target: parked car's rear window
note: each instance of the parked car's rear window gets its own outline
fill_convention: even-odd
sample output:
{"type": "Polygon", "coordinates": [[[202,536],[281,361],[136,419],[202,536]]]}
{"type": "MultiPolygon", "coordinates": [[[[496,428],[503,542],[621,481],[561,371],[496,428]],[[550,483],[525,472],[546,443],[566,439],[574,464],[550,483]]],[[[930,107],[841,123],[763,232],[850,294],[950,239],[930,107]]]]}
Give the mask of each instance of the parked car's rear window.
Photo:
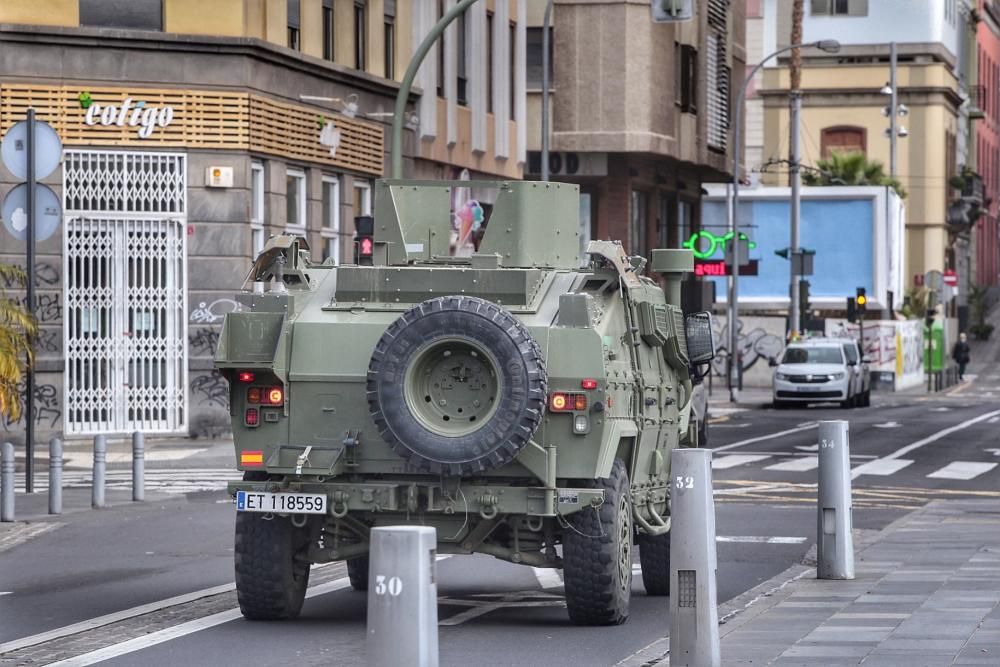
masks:
{"type": "Polygon", "coordinates": [[[829,347],[790,347],[786,349],[782,363],[787,364],[798,364],[815,363],[838,364],[844,363],[840,348],[831,346],[829,347]]]}

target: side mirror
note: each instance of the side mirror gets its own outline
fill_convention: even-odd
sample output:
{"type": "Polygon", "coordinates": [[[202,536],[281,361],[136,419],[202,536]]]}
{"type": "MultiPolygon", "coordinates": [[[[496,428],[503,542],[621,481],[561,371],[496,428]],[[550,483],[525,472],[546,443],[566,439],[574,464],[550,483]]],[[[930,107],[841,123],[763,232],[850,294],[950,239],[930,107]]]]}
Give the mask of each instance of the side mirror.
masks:
{"type": "Polygon", "coordinates": [[[716,353],[712,329],[711,312],[705,311],[688,315],[684,320],[685,336],[688,350],[689,364],[694,365],[699,365],[711,362],[716,353]]]}
{"type": "Polygon", "coordinates": [[[773,357],[769,358],[768,363],[770,367],[777,367],[779,364],[776,358],[773,357]]]}
{"type": "Polygon", "coordinates": [[[847,362],[847,366],[852,366],[850,367],[856,366],[858,362],[853,360],[848,360],[847,362]]]}
{"type": "Polygon", "coordinates": [[[861,361],[861,363],[866,364],[870,364],[872,359],[868,356],[862,356],[861,361]]]}

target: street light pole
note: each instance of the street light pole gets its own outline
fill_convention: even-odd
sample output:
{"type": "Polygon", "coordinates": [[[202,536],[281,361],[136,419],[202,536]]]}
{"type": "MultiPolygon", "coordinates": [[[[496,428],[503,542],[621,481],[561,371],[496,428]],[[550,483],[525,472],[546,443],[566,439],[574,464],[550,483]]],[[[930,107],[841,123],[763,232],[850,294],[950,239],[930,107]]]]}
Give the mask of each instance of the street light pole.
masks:
{"type": "Polygon", "coordinates": [[[751,71],[746,78],[737,98],[734,123],[734,145],[732,151],[732,197],[729,217],[731,240],[727,248],[730,270],[728,285],[728,329],[729,337],[728,378],[731,402],[735,402],[738,398],[738,318],[738,293],[739,251],[738,253],[740,227],[738,215],[740,172],[739,163],[742,145],[742,118],[746,92],[753,78],[766,62],[793,49],[812,46],[830,53],[836,53],[840,48],[839,42],[832,40],[822,40],[814,42],[791,45],[778,50],[763,58],[751,71]]]}
{"type": "Polygon", "coordinates": [[[541,118],[541,181],[548,182],[550,177],[549,164],[549,93],[550,83],[549,79],[550,57],[550,25],[553,0],[548,0],[545,8],[543,20],[543,47],[541,118]]]}

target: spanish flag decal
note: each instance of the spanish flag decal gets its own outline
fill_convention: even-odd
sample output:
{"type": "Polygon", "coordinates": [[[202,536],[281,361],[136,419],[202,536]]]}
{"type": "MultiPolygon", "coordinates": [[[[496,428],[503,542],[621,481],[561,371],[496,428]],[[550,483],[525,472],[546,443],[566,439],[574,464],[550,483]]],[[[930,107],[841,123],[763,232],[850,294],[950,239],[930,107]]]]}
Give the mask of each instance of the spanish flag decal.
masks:
{"type": "Polygon", "coordinates": [[[240,464],[243,466],[263,466],[263,451],[243,451],[240,455],[240,464]]]}

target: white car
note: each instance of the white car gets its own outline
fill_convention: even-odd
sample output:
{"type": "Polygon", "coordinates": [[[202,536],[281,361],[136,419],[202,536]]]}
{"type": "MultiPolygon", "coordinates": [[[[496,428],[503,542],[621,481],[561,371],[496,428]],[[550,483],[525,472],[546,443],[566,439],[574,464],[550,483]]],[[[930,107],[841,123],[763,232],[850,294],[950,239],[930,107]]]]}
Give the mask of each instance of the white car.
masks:
{"type": "Polygon", "coordinates": [[[777,408],[798,404],[832,401],[840,402],[843,408],[863,404],[867,391],[856,381],[858,376],[855,370],[858,361],[850,359],[845,341],[819,339],[788,344],[779,362],[771,359],[771,365],[776,366],[773,378],[773,404],[777,408]]]}

